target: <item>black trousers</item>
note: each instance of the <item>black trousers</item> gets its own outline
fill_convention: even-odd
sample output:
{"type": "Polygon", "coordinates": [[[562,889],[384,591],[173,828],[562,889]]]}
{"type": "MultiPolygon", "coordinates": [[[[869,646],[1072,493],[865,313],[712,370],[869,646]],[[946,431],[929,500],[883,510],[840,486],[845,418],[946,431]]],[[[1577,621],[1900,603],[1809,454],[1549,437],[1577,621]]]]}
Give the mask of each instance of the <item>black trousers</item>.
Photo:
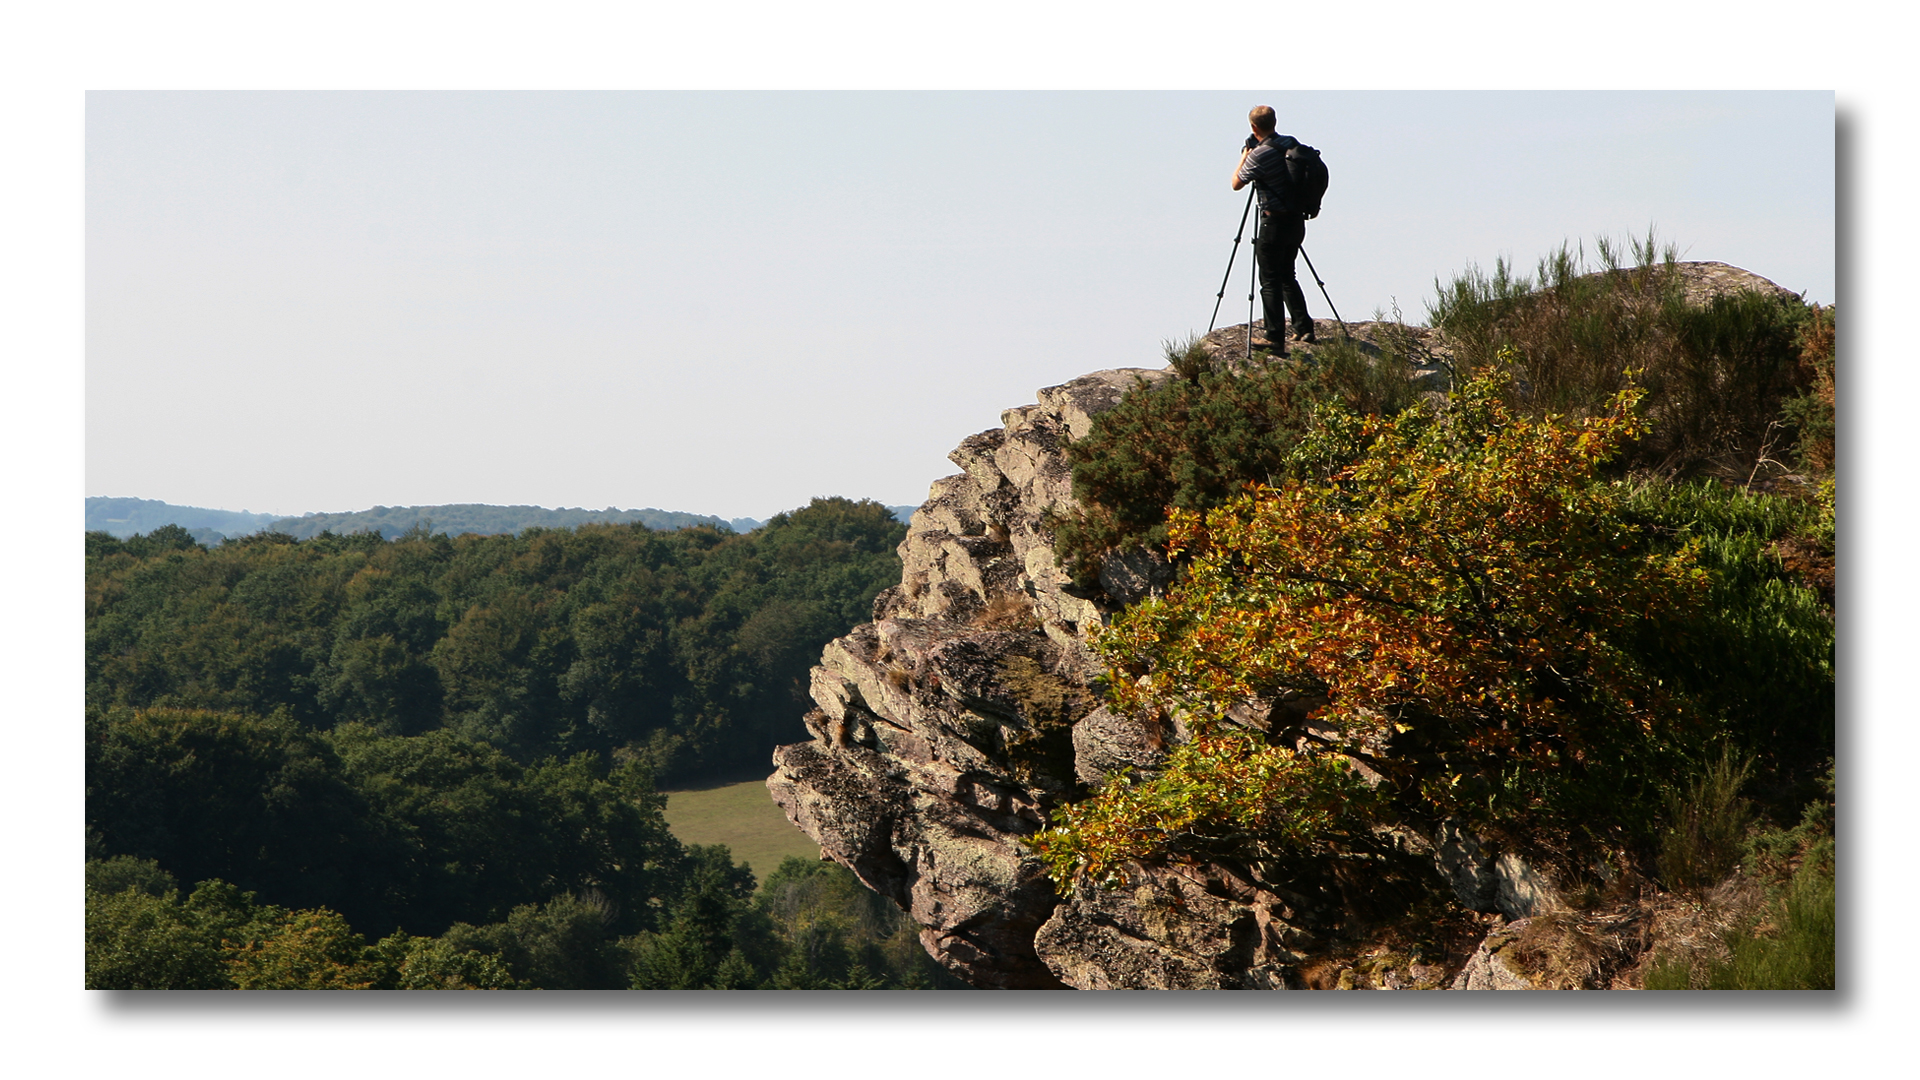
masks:
{"type": "Polygon", "coordinates": [[[1313,333],[1313,321],[1307,309],[1304,293],[1296,279],[1295,262],[1305,234],[1305,219],[1298,214],[1269,214],[1262,211],[1260,230],[1255,246],[1255,255],[1259,268],[1264,319],[1268,339],[1276,343],[1283,341],[1290,311],[1293,332],[1302,336],[1313,333]]]}

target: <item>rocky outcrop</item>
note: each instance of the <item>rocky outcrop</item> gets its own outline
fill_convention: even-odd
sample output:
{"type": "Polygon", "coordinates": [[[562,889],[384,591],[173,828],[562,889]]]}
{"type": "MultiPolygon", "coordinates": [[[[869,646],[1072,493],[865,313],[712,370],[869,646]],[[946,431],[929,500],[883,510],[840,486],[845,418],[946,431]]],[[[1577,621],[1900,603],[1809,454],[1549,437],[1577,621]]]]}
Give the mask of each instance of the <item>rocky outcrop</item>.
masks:
{"type": "MultiPolygon", "coordinates": [[[[1184,730],[1160,731],[1099,706],[1089,686],[1099,669],[1086,643],[1089,626],[1166,581],[1165,561],[1140,552],[1108,559],[1098,602],[1064,592],[1069,580],[1055,561],[1049,514],[1071,503],[1071,474],[1063,447],[1132,386],[1170,377],[1163,369],[1101,371],[1039,392],[1038,403],[1005,411],[1002,427],[969,437],[949,456],[963,471],[934,482],[901,547],[903,580],[876,598],[872,621],[826,647],[810,688],[816,707],[805,719],[814,741],[778,748],[768,789],[790,819],[861,880],[912,913],[929,953],[980,987],[1284,988],[1303,985],[1295,968],[1313,937],[1314,898],[1283,894],[1226,867],[1139,867],[1126,890],[1084,889],[1064,903],[1021,840],[1041,828],[1059,800],[1083,797],[1112,773],[1152,770],[1184,730]]],[[[1286,709],[1268,709],[1248,722],[1265,723],[1286,709]]]]}
{"type": "MultiPolygon", "coordinates": [[[[1135,867],[1124,889],[1085,888],[1063,901],[1022,839],[1044,827],[1053,805],[1084,796],[1113,774],[1150,772],[1185,734],[1178,724],[1165,731],[1102,707],[1089,687],[1099,670],[1087,643],[1088,629],[1115,609],[1166,583],[1168,566],[1144,551],[1111,557],[1100,573],[1104,595],[1092,600],[1065,592],[1069,579],[1055,560],[1049,516],[1071,504],[1071,471],[1063,448],[1133,386],[1171,377],[1161,368],[1100,371],[1039,392],[1037,403],[1003,412],[1002,426],[967,438],[949,455],[962,472],[934,481],[901,546],[902,580],[875,599],[873,620],[827,646],[812,676],[811,742],[779,747],[768,786],[775,801],[833,859],[913,915],[929,953],[976,986],[1000,988],[1303,988],[1302,963],[1339,921],[1337,906],[1311,889],[1289,890],[1225,866],[1135,867]]],[[[1400,854],[1433,868],[1436,850],[1468,900],[1519,913],[1526,875],[1461,838],[1407,838],[1400,854]]],[[[1279,702],[1242,718],[1253,727],[1300,720],[1314,702],[1279,702]]],[[[1231,354],[1231,331],[1208,342],[1231,354]]]]}
{"type": "MultiPolygon", "coordinates": [[[[827,646],[812,676],[811,741],[778,748],[768,786],[776,803],[833,859],[913,915],[929,953],[976,986],[1004,988],[1299,988],[1310,986],[1509,988],[1526,982],[1507,965],[1498,936],[1453,954],[1450,961],[1366,968],[1387,974],[1361,977],[1339,959],[1347,912],[1373,891],[1450,890],[1461,908],[1495,915],[1486,928],[1533,915],[1551,900],[1550,883],[1516,856],[1452,828],[1383,837],[1372,874],[1317,881],[1223,866],[1136,866],[1121,889],[1086,888],[1063,900],[1024,843],[1061,801],[1082,798],[1111,775],[1150,772],[1185,734],[1106,710],[1089,687],[1099,672],[1087,631],[1118,608],[1166,584],[1166,562],[1147,552],[1111,556],[1099,576],[1104,596],[1075,595],[1055,558],[1050,518],[1073,503],[1066,449],[1131,387],[1172,377],[1166,369],[1115,369],[1040,390],[1036,403],[1005,411],[1001,426],[966,438],[949,456],[961,472],[935,481],[900,547],[902,580],[875,599],[873,620],[827,646]]],[[[1444,367],[1446,344],[1428,329],[1355,322],[1345,328],[1366,352],[1388,347],[1444,367]]],[[[1778,287],[1725,264],[1684,264],[1687,286],[1703,297],[1729,288],[1778,287]]],[[[1241,721],[1275,734],[1280,724],[1301,725],[1315,701],[1269,703],[1241,721]]],[[[1246,329],[1232,326],[1205,339],[1220,365],[1244,362],[1246,329]]],[[[1329,341],[1343,329],[1323,319],[1316,334],[1329,341]]]]}
{"type": "Polygon", "coordinates": [[[1679,276],[1684,297],[1689,304],[1700,305],[1719,297],[1745,292],[1755,292],[1784,301],[1799,301],[1801,296],[1758,274],[1716,260],[1673,263],[1674,272],[1679,276]]]}
{"type": "MultiPolygon", "coordinates": [[[[1086,794],[1076,767],[1074,724],[1094,709],[1087,686],[1095,672],[1085,628],[1104,616],[1099,605],[1061,591],[1069,581],[1054,560],[1047,511],[1071,500],[1071,473],[1062,448],[1133,385],[1168,377],[1158,369],[1101,371],[1040,392],[1038,403],[1004,412],[1002,427],[967,438],[949,456],[963,472],[934,482],[901,547],[903,580],[876,598],[873,622],[830,644],[813,674],[814,710],[805,718],[815,741],[778,748],[768,789],[790,818],[832,857],[911,913],[930,953],[978,987],[1027,988],[1068,986],[1036,952],[1035,936],[1059,901],[1041,866],[1019,840],[1042,827],[1054,801],[1086,794]]],[[[1151,565],[1115,563],[1114,586],[1121,591],[1148,587],[1151,565]]]]}
{"type": "Polygon", "coordinates": [[[1304,956],[1299,950],[1316,942],[1316,936],[1300,926],[1295,909],[1284,899],[1219,866],[1137,867],[1133,878],[1121,889],[1084,888],[1058,907],[1036,936],[1036,951],[1063,982],[1080,989],[1305,989],[1296,967],[1304,956]]]}

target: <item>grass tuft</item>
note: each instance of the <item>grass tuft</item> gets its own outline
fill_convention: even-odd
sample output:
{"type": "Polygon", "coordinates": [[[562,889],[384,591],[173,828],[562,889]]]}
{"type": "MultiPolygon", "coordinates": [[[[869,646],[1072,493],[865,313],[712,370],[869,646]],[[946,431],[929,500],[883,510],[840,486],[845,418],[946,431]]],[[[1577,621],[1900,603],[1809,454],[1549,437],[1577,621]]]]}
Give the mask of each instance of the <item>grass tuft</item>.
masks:
{"type": "Polygon", "coordinates": [[[1670,824],[1663,837],[1658,862],[1660,878],[1670,889],[1698,891],[1722,880],[1742,859],[1747,828],[1753,817],[1751,804],[1738,793],[1752,774],[1752,760],[1736,760],[1730,749],[1698,775],[1683,791],[1669,793],[1666,800],[1670,824]]]}
{"type": "Polygon", "coordinates": [[[1031,631],[1039,629],[1039,624],[1034,612],[1032,601],[1023,594],[1010,594],[995,595],[972,619],[972,625],[981,629],[1008,631],[1031,631]]]}

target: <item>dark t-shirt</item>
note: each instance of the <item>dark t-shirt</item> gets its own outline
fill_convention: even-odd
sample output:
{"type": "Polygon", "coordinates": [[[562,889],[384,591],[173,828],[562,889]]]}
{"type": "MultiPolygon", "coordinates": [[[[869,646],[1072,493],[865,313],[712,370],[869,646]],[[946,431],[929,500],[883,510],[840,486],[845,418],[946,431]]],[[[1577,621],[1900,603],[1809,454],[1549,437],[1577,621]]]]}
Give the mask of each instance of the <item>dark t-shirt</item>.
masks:
{"type": "Polygon", "coordinates": [[[1292,136],[1275,134],[1263,140],[1248,154],[1237,176],[1243,182],[1253,182],[1259,194],[1259,202],[1263,212],[1278,212],[1287,208],[1290,177],[1285,162],[1285,154],[1288,149],[1300,145],[1292,136]]]}

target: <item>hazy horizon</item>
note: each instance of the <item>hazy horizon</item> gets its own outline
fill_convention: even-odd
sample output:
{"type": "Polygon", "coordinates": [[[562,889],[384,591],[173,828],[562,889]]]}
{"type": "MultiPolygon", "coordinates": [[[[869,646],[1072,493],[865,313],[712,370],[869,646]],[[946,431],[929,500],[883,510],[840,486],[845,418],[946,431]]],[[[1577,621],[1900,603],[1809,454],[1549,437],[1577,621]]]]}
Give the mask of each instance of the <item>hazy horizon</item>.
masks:
{"type": "MultiPolygon", "coordinates": [[[[375,531],[391,539],[423,525],[447,535],[519,533],[528,528],[564,529],[593,524],[639,524],[655,530],[671,530],[713,523],[743,534],[768,526],[775,517],[723,516],[685,508],[639,507],[543,507],[536,504],[439,504],[359,507],[343,510],[319,510],[280,514],[176,504],[132,496],[86,496],[85,527],[89,533],[101,531],[122,539],[170,526],[185,528],[204,544],[277,530],[304,539],[325,531],[344,535],[375,531]]],[[[919,505],[877,503],[905,525],[919,505]]],[[[798,513],[808,508],[796,505],[777,513],[798,513]]]]}
{"type": "MultiPolygon", "coordinates": [[[[572,510],[599,512],[610,510],[627,511],[654,510],[720,517],[726,516],[686,507],[630,506],[549,505],[540,503],[425,503],[391,504],[373,503],[347,507],[285,511],[255,511],[246,507],[228,507],[177,503],[135,494],[115,494],[111,495],[86,495],[85,499],[130,499],[161,503],[174,508],[284,518],[350,513],[382,508],[427,508],[458,505],[475,505],[505,507],[532,507],[549,511],[572,510]]],[[[762,517],[750,515],[735,515],[725,520],[747,519],[765,521],[775,514],[805,507],[804,503],[782,508],[762,517]]],[[[857,502],[866,499],[893,508],[909,505],[918,506],[924,499],[912,504],[887,502],[867,496],[844,495],[857,502]]]]}

